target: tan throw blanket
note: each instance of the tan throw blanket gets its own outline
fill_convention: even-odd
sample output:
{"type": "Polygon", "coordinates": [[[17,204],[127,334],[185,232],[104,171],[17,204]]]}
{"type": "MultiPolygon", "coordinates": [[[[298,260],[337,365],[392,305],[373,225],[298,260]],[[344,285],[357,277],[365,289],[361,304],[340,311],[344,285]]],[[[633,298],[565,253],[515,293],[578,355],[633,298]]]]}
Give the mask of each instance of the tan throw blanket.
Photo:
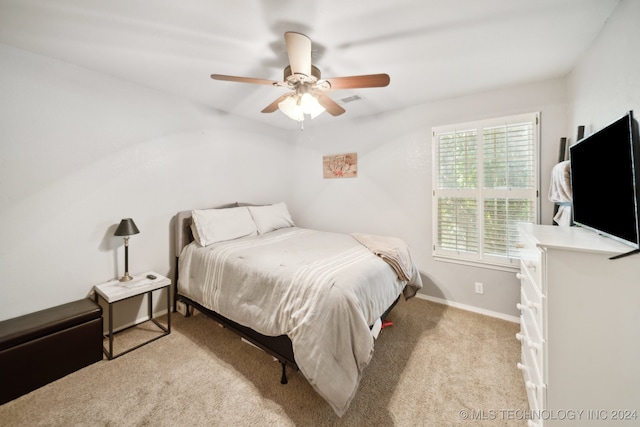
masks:
{"type": "Polygon", "coordinates": [[[380,257],[392,267],[400,280],[409,281],[412,276],[413,264],[409,247],[402,239],[391,237],[357,233],[350,233],[353,237],[375,254],[380,257]]]}

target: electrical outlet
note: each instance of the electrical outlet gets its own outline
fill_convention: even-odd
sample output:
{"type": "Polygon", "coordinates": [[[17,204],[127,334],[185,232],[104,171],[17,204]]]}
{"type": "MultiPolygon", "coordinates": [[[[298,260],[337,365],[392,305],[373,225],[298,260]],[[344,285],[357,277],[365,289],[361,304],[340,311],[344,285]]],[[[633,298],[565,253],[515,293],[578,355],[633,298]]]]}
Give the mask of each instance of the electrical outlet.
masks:
{"type": "Polygon", "coordinates": [[[475,282],[475,292],[478,294],[483,294],[483,283],[479,282],[475,282]]]}

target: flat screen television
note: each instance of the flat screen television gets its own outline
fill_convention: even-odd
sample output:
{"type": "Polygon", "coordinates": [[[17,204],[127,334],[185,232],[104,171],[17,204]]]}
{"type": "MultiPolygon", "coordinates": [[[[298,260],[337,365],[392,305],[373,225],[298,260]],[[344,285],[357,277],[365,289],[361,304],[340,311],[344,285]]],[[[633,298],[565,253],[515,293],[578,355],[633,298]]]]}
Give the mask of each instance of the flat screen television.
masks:
{"type": "Polygon", "coordinates": [[[574,223],[626,244],[636,249],[633,253],[640,251],[640,231],[639,212],[640,190],[640,145],[637,124],[633,118],[633,112],[629,110],[627,114],[570,147],[570,172],[573,195],[572,212],[574,223]]]}

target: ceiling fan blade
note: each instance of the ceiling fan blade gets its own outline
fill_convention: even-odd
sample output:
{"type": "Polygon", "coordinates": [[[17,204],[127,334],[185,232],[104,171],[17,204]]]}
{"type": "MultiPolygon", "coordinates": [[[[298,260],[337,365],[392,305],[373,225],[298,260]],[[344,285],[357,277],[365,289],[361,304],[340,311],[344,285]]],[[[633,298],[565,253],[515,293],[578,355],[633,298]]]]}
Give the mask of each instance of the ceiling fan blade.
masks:
{"type": "Polygon", "coordinates": [[[293,74],[301,74],[310,77],[311,75],[311,40],[306,35],[295,32],[285,32],[285,42],[291,68],[293,74]]]}
{"type": "Polygon", "coordinates": [[[325,79],[331,84],[331,90],[363,88],[380,87],[386,87],[390,82],[390,77],[386,74],[373,74],[371,75],[365,75],[344,77],[340,77],[325,79]]]}
{"type": "Polygon", "coordinates": [[[319,103],[324,107],[327,112],[333,116],[337,116],[345,113],[345,109],[343,108],[328,96],[323,94],[317,97],[319,103]]]}
{"type": "Polygon", "coordinates": [[[271,80],[254,78],[232,76],[216,74],[212,74],[211,78],[215,80],[228,81],[246,83],[257,84],[261,84],[275,86],[279,85],[279,82],[271,80]]]}
{"type": "Polygon", "coordinates": [[[291,93],[286,93],[281,96],[274,101],[266,107],[260,112],[265,113],[270,113],[275,112],[278,108],[278,104],[283,101],[288,97],[291,96],[291,93]]]}

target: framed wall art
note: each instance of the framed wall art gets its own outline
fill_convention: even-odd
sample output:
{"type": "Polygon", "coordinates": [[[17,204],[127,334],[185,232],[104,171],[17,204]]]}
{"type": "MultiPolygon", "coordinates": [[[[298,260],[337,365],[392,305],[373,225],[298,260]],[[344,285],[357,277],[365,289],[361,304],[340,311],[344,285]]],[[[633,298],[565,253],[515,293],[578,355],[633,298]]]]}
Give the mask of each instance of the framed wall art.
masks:
{"type": "Polygon", "coordinates": [[[340,154],[323,156],[323,178],[353,178],[357,177],[357,153],[348,153],[344,154],[340,154]]]}

